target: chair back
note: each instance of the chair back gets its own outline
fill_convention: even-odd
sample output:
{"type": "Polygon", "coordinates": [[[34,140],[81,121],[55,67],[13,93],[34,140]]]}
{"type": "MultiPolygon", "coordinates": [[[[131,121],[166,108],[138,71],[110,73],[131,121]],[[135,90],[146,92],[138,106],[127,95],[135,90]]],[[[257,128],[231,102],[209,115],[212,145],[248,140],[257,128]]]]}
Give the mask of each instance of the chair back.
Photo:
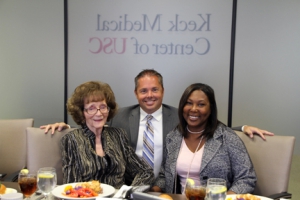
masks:
{"type": "Polygon", "coordinates": [[[66,129],[59,132],[57,131],[53,134],[49,133],[45,134],[43,129],[38,128],[31,128],[27,128],[26,133],[27,131],[27,169],[31,172],[37,172],[39,168],[46,167],[52,167],[56,168],[57,178],[57,184],[59,185],[63,184],[62,165],[60,147],[60,138],[73,129],[66,129]]]}
{"type": "Polygon", "coordinates": [[[34,119],[10,119],[8,120],[0,120],[0,173],[5,173],[8,175],[18,172],[26,166],[26,127],[33,127],[34,119]]]}
{"type": "Polygon", "coordinates": [[[236,132],[244,143],[247,149],[253,163],[257,177],[257,181],[255,189],[253,194],[264,196],[269,196],[278,193],[287,192],[288,188],[289,178],[295,141],[295,137],[291,136],[281,136],[277,135],[273,136],[266,136],[266,141],[255,135],[253,139],[250,138],[243,133],[236,131],[236,132]]]}

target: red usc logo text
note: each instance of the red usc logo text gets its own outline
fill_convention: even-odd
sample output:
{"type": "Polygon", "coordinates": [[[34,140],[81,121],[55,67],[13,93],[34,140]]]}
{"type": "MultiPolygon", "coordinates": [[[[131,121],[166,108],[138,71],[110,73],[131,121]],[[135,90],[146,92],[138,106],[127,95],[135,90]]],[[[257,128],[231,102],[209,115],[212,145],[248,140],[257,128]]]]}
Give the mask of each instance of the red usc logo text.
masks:
{"type": "Polygon", "coordinates": [[[102,52],[106,54],[110,54],[115,53],[120,54],[124,54],[126,50],[126,42],[127,38],[123,38],[119,39],[115,38],[111,38],[107,37],[103,39],[101,39],[97,37],[93,37],[89,39],[89,43],[90,43],[92,47],[91,48],[89,51],[92,53],[97,54],[102,52]]]}

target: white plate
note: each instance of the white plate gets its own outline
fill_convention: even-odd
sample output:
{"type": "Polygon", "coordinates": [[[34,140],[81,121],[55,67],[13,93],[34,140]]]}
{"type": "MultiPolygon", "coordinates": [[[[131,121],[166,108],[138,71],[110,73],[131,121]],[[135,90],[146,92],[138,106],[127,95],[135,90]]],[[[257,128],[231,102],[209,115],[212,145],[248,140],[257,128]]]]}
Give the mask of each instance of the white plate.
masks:
{"type": "Polygon", "coordinates": [[[101,183],[101,188],[103,189],[103,193],[98,195],[99,196],[94,197],[82,198],[77,198],[69,197],[65,195],[63,195],[64,189],[67,185],[71,185],[72,187],[76,187],[74,186],[78,183],[69,183],[71,184],[67,184],[58,186],[52,190],[52,193],[55,197],[63,199],[81,200],[84,199],[95,199],[99,197],[107,197],[115,193],[115,188],[109,185],[101,183]]]}
{"type": "MultiPolygon", "coordinates": [[[[14,193],[18,193],[16,192],[18,191],[12,188],[6,188],[4,195],[5,194],[14,193]]],[[[0,199],[2,195],[2,194],[0,194],[0,199]]]]}
{"type": "Polygon", "coordinates": [[[6,188],[5,194],[13,193],[17,193],[17,190],[12,188],[6,188]]]}
{"type": "MultiPolygon", "coordinates": [[[[236,194],[231,194],[233,195],[228,195],[226,196],[226,200],[230,199],[228,198],[230,197],[233,199],[231,200],[236,200],[236,198],[234,198],[238,195],[236,194]]],[[[273,200],[271,199],[266,197],[255,195],[255,196],[260,198],[260,200],[273,200]]]]}

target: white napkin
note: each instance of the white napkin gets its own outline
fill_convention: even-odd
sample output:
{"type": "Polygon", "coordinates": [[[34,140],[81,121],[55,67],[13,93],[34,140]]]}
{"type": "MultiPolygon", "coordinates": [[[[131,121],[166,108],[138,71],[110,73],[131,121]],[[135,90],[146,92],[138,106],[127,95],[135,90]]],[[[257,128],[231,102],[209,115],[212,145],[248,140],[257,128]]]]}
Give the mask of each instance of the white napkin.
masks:
{"type": "Polygon", "coordinates": [[[117,192],[113,197],[114,198],[125,198],[126,196],[124,195],[126,195],[128,191],[132,189],[132,186],[123,185],[117,192]]]}

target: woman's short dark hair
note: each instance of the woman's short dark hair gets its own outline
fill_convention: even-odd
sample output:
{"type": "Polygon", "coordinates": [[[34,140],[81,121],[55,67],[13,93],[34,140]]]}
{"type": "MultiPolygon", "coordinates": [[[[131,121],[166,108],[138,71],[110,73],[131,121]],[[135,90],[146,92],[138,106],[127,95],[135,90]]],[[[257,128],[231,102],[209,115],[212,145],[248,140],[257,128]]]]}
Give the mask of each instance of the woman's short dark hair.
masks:
{"type": "Polygon", "coordinates": [[[75,122],[79,125],[85,125],[86,121],[84,115],[84,101],[87,100],[87,103],[105,100],[107,104],[107,105],[110,109],[108,115],[107,121],[109,121],[116,114],[117,108],[117,103],[116,103],[114,94],[110,86],[106,83],[94,81],[90,81],[82,84],[77,87],[72,95],[68,100],[67,105],[67,109],[69,113],[72,117],[75,122]]]}
{"type": "Polygon", "coordinates": [[[212,137],[217,126],[219,122],[217,116],[217,107],[215,99],[214,90],[209,86],[205,84],[201,83],[194,83],[187,87],[183,94],[182,95],[180,100],[178,109],[179,121],[178,129],[183,135],[185,137],[187,136],[187,132],[186,127],[187,127],[187,123],[184,117],[183,116],[183,110],[187,102],[187,101],[191,94],[193,92],[196,90],[200,90],[205,93],[206,97],[207,96],[210,103],[210,107],[211,113],[207,120],[207,124],[205,128],[205,130],[202,135],[206,138],[208,139],[212,137]]]}

